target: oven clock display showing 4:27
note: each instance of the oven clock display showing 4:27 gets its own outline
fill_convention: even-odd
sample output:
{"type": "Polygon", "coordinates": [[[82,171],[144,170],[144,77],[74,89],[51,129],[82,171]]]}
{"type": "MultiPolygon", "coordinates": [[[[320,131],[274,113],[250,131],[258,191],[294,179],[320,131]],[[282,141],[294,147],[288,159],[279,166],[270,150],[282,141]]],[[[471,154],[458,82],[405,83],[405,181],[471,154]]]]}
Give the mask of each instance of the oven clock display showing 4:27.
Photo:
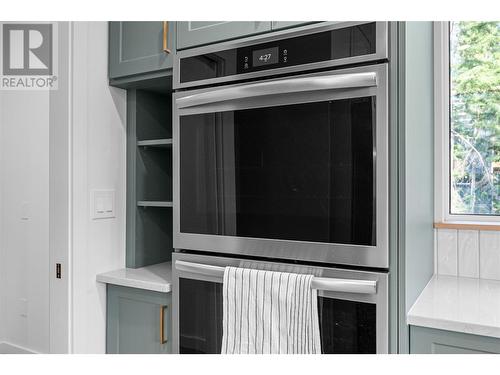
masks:
{"type": "Polygon", "coordinates": [[[266,63],[271,59],[272,55],[273,54],[270,53],[262,55],[258,59],[264,63],[266,63]]]}
{"type": "Polygon", "coordinates": [[[261,50],[257,50],[253,52],[253,66],[260,66],[273,64],[278,63],[278,57],[279,51],[278,47],[273,47],[275,48],[269,48],[261,50]]]}

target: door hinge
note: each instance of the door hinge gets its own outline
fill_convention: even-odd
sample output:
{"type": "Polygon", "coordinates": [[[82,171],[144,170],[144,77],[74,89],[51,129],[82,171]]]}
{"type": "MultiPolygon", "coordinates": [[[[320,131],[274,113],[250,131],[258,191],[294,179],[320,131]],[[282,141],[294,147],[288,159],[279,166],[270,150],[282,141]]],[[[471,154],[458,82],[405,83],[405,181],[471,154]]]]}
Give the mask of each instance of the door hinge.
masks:
{"type": "Polygon", "coordinates": [[[60,263],[56,263],[56,277],[57,279],[61,279],[61,265],[60,263]]]}

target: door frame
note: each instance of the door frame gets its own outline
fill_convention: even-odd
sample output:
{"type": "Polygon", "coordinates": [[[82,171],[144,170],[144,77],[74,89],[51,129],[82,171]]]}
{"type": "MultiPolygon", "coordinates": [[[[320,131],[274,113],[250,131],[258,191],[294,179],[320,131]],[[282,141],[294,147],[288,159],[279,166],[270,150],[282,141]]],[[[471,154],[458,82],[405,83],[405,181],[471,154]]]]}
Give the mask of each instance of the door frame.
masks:
{"type": "Polygon", "coordinates": [[[49,269],[49,350],[50,354],[59,353],[71,353],[71,281],[72,273],[71,260],[72,238],[72,95],[72,42],[72,22],[57,22],[58,31],[56,40],[58,51],[56,58],[58,63],[58,89],[49,92],[49,114],[50,118],[49,133],[49,269]],[[61,273],[60,278],[56,278],[56,264],[61,264],[61,273]]]}

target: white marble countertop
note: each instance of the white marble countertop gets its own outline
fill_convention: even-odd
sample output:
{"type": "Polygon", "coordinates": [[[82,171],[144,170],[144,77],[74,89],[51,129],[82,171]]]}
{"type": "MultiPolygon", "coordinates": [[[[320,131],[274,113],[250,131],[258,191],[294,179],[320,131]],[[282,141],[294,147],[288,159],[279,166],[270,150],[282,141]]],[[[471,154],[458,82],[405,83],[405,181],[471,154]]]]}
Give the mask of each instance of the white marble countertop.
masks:
{"type": "Polygon", "coordinates": [[[105,283],[148,290],[167,293],[171,291],[172,273],[172,266],[171,262],[162,263],[135,269],[128,268],[124,268],[96,275],[97,281],[105,283]]]}
{"type": "Polygon", "coordinates": [[[431,280],[420,295],[408,313],[408,324],[413,325],[492,337],[500,338],[500,281],[450,276],[434,275],[431,280]]]}

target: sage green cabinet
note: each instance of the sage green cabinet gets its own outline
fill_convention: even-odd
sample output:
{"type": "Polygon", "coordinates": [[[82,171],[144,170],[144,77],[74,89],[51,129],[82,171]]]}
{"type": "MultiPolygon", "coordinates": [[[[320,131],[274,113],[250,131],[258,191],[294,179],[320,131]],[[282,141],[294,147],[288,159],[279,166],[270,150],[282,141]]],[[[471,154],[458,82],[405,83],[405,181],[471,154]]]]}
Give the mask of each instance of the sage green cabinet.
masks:
{"type": "Polygon", "coordinates": [[[155,21],[145,22],[132,21],[128,22],[109,22],[109,78],[113,79],[147,73],[163,71],[173,68],[173,58],[176,48],[176,39],[175,34],[176,26],[176,22],[169,22],[155,21]],[[170,50],[170,52],[165,52],[164,47],[170,50]]]}
{"type": "Polygon", "coordinates": [[[315,23],[312,21],[272,21],[272,27],[271,25],[272,30],[277,30],[286,28],[297,27],[312,23],[315,23]]]}
{"type": "Polygon", "coordinates": [[[177,48],[182,49],[241,37],[271,31],[271,22],[267,21],[240,21],[236,22],[214,21],[184,21],[182,22],[177,22],[177,48]]]}
{"type": "Polygon", "coordinates": [[[152,291],[107,284],[107,324],[106,353],[111,354],[167,354],[171,353],[172,332],[171,327],[171,293],[163,293],[152,291]]]}
{"type": "Polygon", "coordinates": [[[457,332],[414,326],[410,326],[410,354],[477,354],[500,353],[500,339],[496,338],[461,333],[457,332]]]}
{"type": "Polygon", "coordinates": [[[127,183],[126,268],[137,268],[169,261],[173,250],[172,184],[173,180],[172,169],[172,92],[161,92],[157,90],[129,89],[127,93],[127,183]]]}

